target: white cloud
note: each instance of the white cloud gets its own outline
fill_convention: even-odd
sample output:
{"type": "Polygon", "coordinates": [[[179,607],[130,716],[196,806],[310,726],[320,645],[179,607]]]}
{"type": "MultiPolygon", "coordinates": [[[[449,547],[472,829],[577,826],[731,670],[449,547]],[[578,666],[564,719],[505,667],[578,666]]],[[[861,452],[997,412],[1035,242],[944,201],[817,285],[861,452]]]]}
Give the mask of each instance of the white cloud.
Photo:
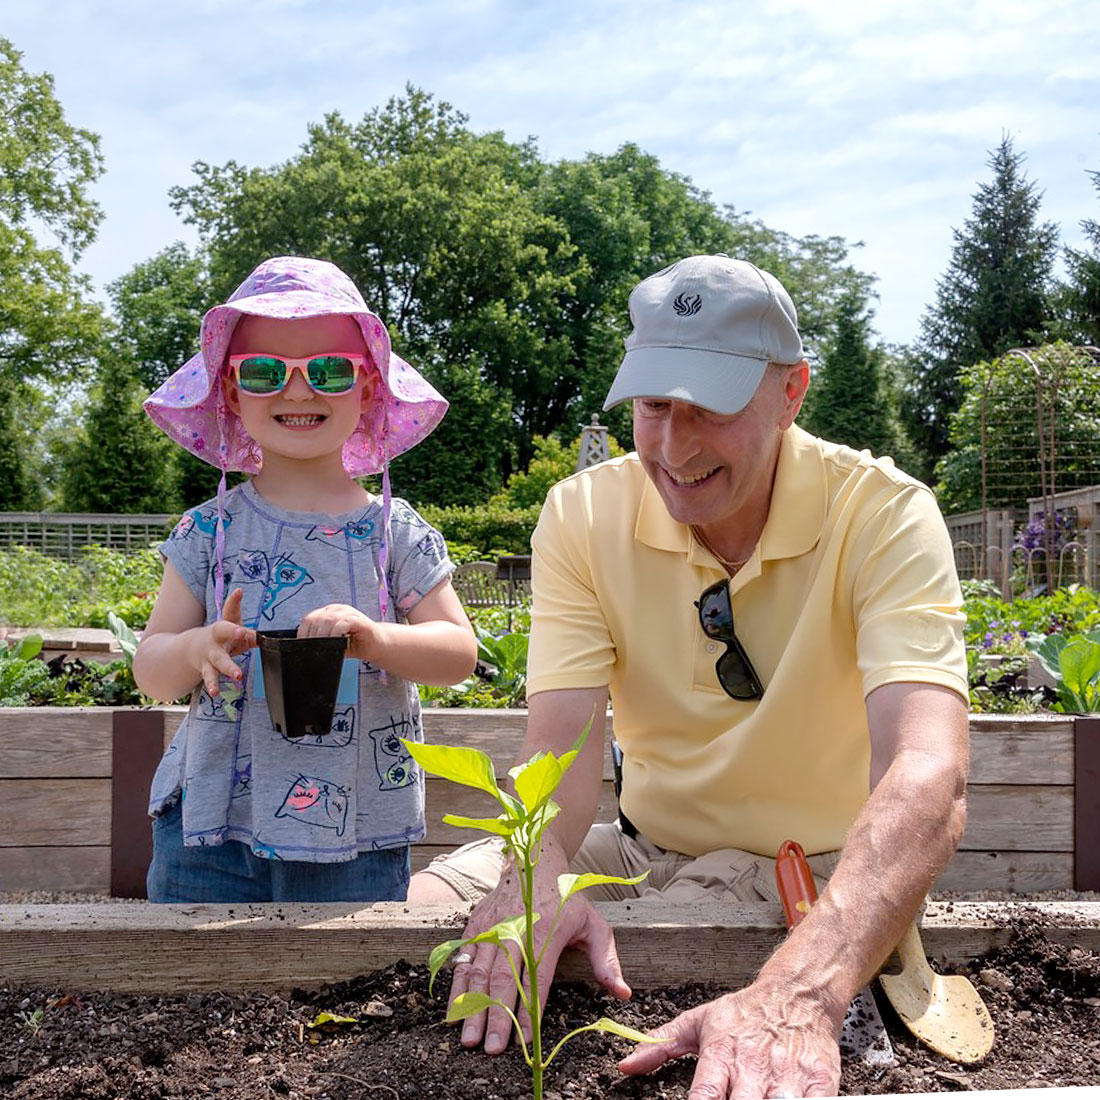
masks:
{"type": "Polygon", "coordinates": [[[1079,241],[1078,220],[1097,213],[1098,201],[1085,169],[1100,169],[1096,105],[1100,100],[1100,7],[1091,0],[830,0],[767,0],[748,6],[721,0],[605,0],[595,3],[578,0],[415,0],[387,6],[344,0],[165,0],[161,3],[7,0],[4,29],[33,71],[51,71],[70,121],[101,133],[109,171],[95,190],[109,216],[84,265],[100,284],[189,232],[167,206],[168,187],[190,182],[192,161],[270,165],[290,157],[306,137],[306,125],[331,109],[355,120],[413,82],[464,110],[474,130],[503,130],[512,140],[534,135],[547,158],[577,157],[633,141],[713,195],[787,232],[835,234],[868,242],[856,260],[880,276],[879,327],[893,340],[909,340],[949,256],[951,228],[965,220],[989,150],[1007,129],[1027,156],[1027,172],[1045,191],[1043,216],[1060,221],[1066,240],[1079,241]]]}

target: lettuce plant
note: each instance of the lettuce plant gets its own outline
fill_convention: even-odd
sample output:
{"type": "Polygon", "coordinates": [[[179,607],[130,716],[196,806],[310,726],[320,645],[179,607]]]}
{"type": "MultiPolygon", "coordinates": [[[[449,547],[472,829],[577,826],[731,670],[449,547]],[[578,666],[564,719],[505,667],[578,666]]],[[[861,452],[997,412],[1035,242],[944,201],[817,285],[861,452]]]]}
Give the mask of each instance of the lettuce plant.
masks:
{"type": "Polygon", "coordinates": [[[1054,680],[1058,700],[1052,708],[1060,712],[1082,714],[1100,711],[1100,629],[1070,637],[1058,633],[1039,638],[1029,639],[1028,646],[1054,680]]]}
{"type": "Polygon", "coordinates": [[[439,971],[457,950],[471,944],[490,942],[506,952],[520,1000],[531,1019],[531,1043],[529,1048],[516,1017],[503,1002],[484,993],[468,991],[457,996],[447,1010],[447,1023],[462,1020],[498,1005],[511,1016],[526,1061],[532,1072],[533,1100],[542,1100],[544,1071],[569,1038],[586,1031],[603,1031],[638,1042],[660,1041],[605,1017],[567,1033],[544,1057],[538,967],[565,903],[575,894],[597,884],[637,884],[649,873],[631,879],[597,874],[563,874],[558,877],[559,902],[542,949],[536,950],[533,925],[543,917],[533,911],[534,875],[540,858],[543,833],[561,809],[551,798],[568,768],[572,765],[588,733],[588,725],[574,746],[561,756],[540,752],[508,773],[514,784],[515,796],[499,789],[492,759],[483,752],[469,748],[403,742],[417,763],[428,772],[490,794],[503,811],[495,818],[478,819],[449,814],[443,820],[458,827],[473,828],[502,838],[514,857],[525,911],[473,937],[446,941],[432,950],[429,961],[432,986],[439,971]],[[522,962],[521,971],[507,945],[511,945],[522,962]],[[529,988],[525,988],[521,973],[527,973],[529,988]]]}

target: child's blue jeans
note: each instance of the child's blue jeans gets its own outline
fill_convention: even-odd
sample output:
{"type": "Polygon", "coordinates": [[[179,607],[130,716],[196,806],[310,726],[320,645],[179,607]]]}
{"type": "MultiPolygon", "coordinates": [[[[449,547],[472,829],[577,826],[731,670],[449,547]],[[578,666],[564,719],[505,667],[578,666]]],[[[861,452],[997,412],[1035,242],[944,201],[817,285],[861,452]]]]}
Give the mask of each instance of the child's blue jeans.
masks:
{"type": "Polygon", "coordinates": [[[267,859],[255,856],[247,845],[233,840],[218,846],[184,847],[182,835],[182,808],[179,802],[153,820],[153,857],[147,876],[147,894],[150,902],[171,903],[325,902],[330,901],[368,902],[405,899],[410,875],[410,852],[408,846],[361,853],[355,860],[337,863],[315,863],[267,859]]]}

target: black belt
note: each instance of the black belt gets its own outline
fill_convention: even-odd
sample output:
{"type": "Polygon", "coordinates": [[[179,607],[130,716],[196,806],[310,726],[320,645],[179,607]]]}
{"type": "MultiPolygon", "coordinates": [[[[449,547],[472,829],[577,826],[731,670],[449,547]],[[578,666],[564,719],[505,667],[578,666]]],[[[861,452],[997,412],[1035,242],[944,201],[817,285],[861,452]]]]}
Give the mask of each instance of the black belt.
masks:
{"type": "Polygon", "coordinates": [[[625,835],[632,839],[636,839],[638,832],[636,827],[620,808],[618,812],[618,819],[621,830],[625,835]]]}

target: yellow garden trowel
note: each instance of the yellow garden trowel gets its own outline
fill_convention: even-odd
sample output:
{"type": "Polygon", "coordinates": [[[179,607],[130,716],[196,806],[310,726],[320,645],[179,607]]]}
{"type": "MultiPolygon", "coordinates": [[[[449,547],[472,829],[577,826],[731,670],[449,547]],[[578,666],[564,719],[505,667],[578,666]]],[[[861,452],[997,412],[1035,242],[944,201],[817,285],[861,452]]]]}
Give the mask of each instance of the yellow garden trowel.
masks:
{"type": "MultiPolygon", "coordinates": [[[[870,988],[865,986],[849,1005],[844,1018],[838,1044],[842,1055],[857,1058],[880,1073],[895,1062],[894,1052],[870,988]]],[[[793,929],[809,911],[817,897],[816,883],[803,850],[795,841],[787,840],[780,847],[776,860],[776,876],[778,892],[785,912],[788,928],[793,929]]]]}
{"type": "Polygon", "coordinates": [[[895,974],[881,973],[879,979],[882,988],[902,1021],[921,1042],[950,1060],[965,1064],[978,1063],[989,1053],[994,1041],[994,1025],[986,1006],[973,984],[963,976],[943,976],[934,972],[928,963],[916,925],[911,923],[897,947],[901,970],[895,974]]]}

